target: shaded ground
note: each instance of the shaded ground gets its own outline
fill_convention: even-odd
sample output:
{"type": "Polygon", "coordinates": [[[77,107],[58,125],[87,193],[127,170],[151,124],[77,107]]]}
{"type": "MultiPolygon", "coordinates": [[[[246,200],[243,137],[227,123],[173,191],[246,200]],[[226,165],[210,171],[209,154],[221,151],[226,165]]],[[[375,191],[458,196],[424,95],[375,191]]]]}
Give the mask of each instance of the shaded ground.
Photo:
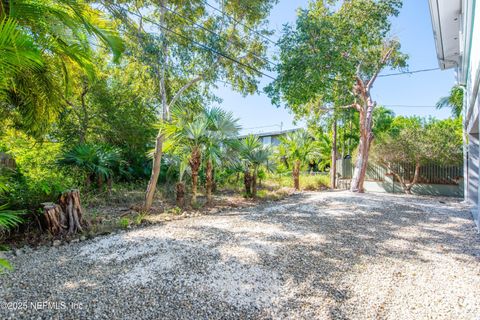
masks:
{"type": "Polygon", "coordinates": [[[458,200],[379,194],[354,195],[346,192],[299,194],[276,203],[166,223],[59,247],[44,248],[12,258],[17,270],[0,279],[0,318],[22,319],[39,318],[157,319],[162,318],[218,319],[222,318],[383,319],[475,319],[480,316],[480,240],[467,209],[458,200]]]}

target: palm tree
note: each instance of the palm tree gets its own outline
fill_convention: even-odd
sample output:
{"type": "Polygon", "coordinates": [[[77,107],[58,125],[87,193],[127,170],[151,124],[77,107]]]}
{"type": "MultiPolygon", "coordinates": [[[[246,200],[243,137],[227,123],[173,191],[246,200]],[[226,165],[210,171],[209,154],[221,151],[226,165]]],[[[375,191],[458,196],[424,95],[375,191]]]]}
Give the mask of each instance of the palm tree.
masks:
{"type": "Polygon", "coordinates": [[[62,92],[69,83],[69,65],[75,65],[80,67],[93,77],[94,64],[92,54],[92,44],[101,43],[112,50],[115,60],[123,50],[123,44],[112,25],[101,12],[93,8],[88,2],[81,0],[18,0],[14,1],[0,0],[0,73],[2,77],[0,81],[0,111],[17,120],[28,132],[36,134],[41,133],[62,104],[62,92]]]}
{"type": "Polygon", "coordinates": [[[103,184],[106,180],[109,192],[111,188],[113,175],[115,171],[120,172],[124,162],[121,157],[120,150],[113,147],[86,144],[82,144],[75,147],[71,150],[65,153],[59,162],[64,165],[77,168],[86,174],[86,178],[85,183],[87,187],[91,185],[92,182],[96,181],[98,190],[102,191],[103,184]]]}
{"type": "Polygon", "coordinates": [[[464,88],[462,85],[455,85],[451,90],[449,96],[443,97],[437,102],[436,107],[437,109],[446,108],[451,108],[451,112],[453,117],[458,118],[461,116],[463,108],[464,88]]]}
{"type": "Polygon", "coordinates": [[[168,166],[167,175],[174,173],[178,171],[178,176],[177,181],[175,186],[176,202],[176,207],[183,208],[185,205],[185,196],[186,190],[184,180],[184,176],[187,171],[189,164],[189,153],[183,153],[184,150],[173,149],[169,150],[169,154],[164,157],[164,163],[168,166]]]}
{"type": "Polygon", "coordinates": [[[232,156],[234,156],[237,144],[237,137],[241,127],[238,124],[238,119],[234,118],[233,113],[224,111],[220,108],[217,107],[204,110],[205,115],[208,120],[207,134],[207,138],[204,145],[206,180],[206,190],[207,204],[212,204],[212,192],[214,181],[213,173],[214,167],[218,166],[223,162],[227,162],[226,163],[234,161],[232,156]]]}
{"type": "Polygon", "coordinates": [[[279,155],[292,165],[292,174],[294,182],[294,188],[299,191],[300,187],[300,183],[299,179],[301,166],[308,163],[316,158],[320,157],[320,149],[318,143],[304,130],[298,130],[289,133],[286,135],[280,138],[281,145],[280,143],[278,150],[279,155]]]}
{"type": "Polygon", "coordinates": [[[249,135],[241,141],[240,153],[243,164],[245,192],[247,196],[251,196],[256,197],[257,191],[257,181],[259,168],[263,166],[269,169],[271,169],[269,161],[272,151],[270,147],[264,146],[258,138],[252,135],[249,135]]]}
{"type": "Polygon", "coordinates": [[[202,161],[202,149],[208,139],[208,130],[209,120],[204,113],[199,113],[193,121],[190,117],[186,117],[184,110],[180,110],[180,108],[175,108],[172,113],[172,122],[164,123],[163,128],[164,133],[168,138],[168,143],[166,143],[164,149],[166,153],[176,151],[177,154],[188,155],[188,165],[190,165],[192,185],[192,197],[191,201],[192,205],[196,205],[197,201],[197,194],[198,176],[202,161]]]}

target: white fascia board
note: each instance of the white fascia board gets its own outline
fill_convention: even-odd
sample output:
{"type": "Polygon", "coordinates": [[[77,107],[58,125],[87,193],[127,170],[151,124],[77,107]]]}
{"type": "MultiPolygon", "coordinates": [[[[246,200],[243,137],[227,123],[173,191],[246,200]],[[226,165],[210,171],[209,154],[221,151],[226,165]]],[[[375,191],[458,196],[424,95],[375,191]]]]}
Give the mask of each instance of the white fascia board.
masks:
{"type": "Polygon", "coordinates": [[[450,69],[448,68],[458,67],[460,60],[460,41],[461,15],[461,0],[429,0],[430,11],[437,55],[438,62],[441,69],[450,69]]]}

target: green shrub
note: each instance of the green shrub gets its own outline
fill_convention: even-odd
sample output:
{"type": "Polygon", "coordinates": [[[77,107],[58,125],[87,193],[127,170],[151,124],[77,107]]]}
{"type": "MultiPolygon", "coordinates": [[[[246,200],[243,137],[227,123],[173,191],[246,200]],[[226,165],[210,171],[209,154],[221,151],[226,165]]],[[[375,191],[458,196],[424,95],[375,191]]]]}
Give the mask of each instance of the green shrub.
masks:
{"type": "MultiPolygon", "coordinates": [[[[300,174],[300,188],[304,190],[314,191],[323,189],[328,188],[329,184],[329,175],[325,174],[318,174],[314,175],[304,174],[300,174]]],[[[293,179],[291,173],[287,173],[277,174],[268,175],[264,183],[265,186],[278,189],[281,188],[293,188],[293,179]]]]}
{"type": "Polygon", "coordinates": [[[4,150],[14,158],[17,165],[16,171],[11,177],[10,182],[9,201],[13,207],[23,207],[34,208],[38,206],[41,202],[54,201],[61,192],[74,186],[74,176],[65,174],[58,166],[56,162],[61,153],[62,147],[62,143],[47,141],[43,142],[39,142],[21,132],[11,129],[7,129],[5,133],[0,137],[0,148],[4,150]]]}
{"type": "MultiPolygon", "coordinates": [[[[14,228],[25,220],[21,216],[26,212],[19,210],[10,210],[8,200],[8,194],[10,190],[9,183],[9,178],[8,173],[0,167],[0,240],[4,232],[14,228]]],[[[12,267],[8,261],[4,259],[0,258],[0,273],[7,269],[12,269],[12,267]]],[[[0,246],[0,251],[4,247],[0,246]]]]}
{"type": "Polygon", "coordinates": [[[121,228],[126,229],[130,226],[130,219],[126,217],[124,217],[120,219],[118,223],[121,228]]]}
{"type": "Polygon", "coordinates": [[[330,181],[329,175],[305,175],[300,177],[300,181],[301,187],[304,190],[313,191],[325,189],[329,187],[330,181]]]}

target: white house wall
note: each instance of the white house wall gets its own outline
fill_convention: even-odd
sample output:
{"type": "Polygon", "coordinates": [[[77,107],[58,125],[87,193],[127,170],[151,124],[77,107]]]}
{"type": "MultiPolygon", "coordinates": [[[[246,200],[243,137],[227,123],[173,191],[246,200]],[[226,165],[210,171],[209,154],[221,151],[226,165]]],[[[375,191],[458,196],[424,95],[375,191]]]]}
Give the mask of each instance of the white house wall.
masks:
{"type": "Polygon", "coordinates": [[[459,73],[461,82],[463,80],[466,85],[466,95],[465,118],[468,137],[468,154],[467,165],[468,167],[466,193],[467,199],[472,205],[472,214],[477,225],[480,230],[480,218],[478,202],[480,198],[480,194],[478,186],[480,182],[480,159],[479,136],[479,118],[480,102],[479,95],[480,65],[480,3],[476,4],[476,0],[466,0],[463,4],[463,18],[464,26],[463,30],[464,38],[464,44],[463,52],[464,60],[462,64],[462,69],[459,73]]]}

